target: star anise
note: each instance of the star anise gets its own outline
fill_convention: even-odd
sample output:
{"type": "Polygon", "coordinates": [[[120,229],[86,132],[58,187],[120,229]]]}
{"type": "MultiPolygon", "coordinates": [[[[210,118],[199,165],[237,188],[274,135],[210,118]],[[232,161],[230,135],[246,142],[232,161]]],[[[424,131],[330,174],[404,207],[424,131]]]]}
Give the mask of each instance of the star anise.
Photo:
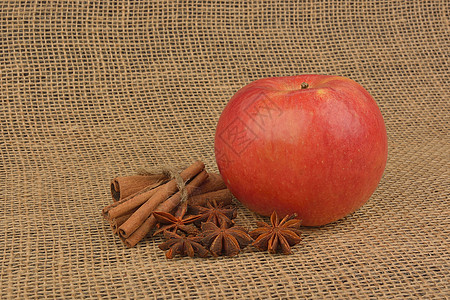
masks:
{"type": "Polygon", "coordinates": [[[201,237],[178,235],[177,233],[168,231],[164,231],[164,235],[167,241],[158,246],[160,249],[166,251],[166,258],[171,259],[177,255],[194,257],[196,254],[201,257],[205,257],[208,256],[209,252],[204,246],[200,244],[201,237]]]}
{"type": "Polygon", "coordinates": [[[301,223],[301,220],[295,218],[296,214],[285,216],[280,222],[276,212],[274,211],[270,218],[271,226],[264,222],[257,222],[258,228],[250,232],[249,234],[255,241],[251,244],[262,251],[268,250],[271,253],[281,252],[284,254],[291,254],[291,246],[292,246],[300,242],[300,230],[298,229],[301,223]]]}
{"type": "Polygon", "coordinates": [[[200,219],[196,220],[195,224],[199,225],[203,222],[211,222],[221,228],[223,224],[226,227],[231,227],[234,223],[233,219],[237,217],[237,210],[235,206],[229,205],[224,206],[222,203],[217,203],[215,200],[211,201],[207,200],[206,206],[191,206],[190,209],[191,213],[195,215],[200,215],[200,219]]]}
{"type": "Polygon", "coordinates": [[[202,243],[209,248],[209,249],[214,256],[224,255],[227,256],[233,256],[237,255],[240,251],[242,249],[252,242],[252,239],[244,228],[237,226],[227,228],[224,224],[220,227],[215,224],[211,222],[207,222],[202,224],[202,243]]]}
{"type": "Polygon", "coordinates": [[[160,228],[154,232],[154,236],[165,231],[177,232],[179,230],[188,234],[195,234],[199,231],[193,226],[188,225],[198,220],[202,216],[196,215],[185,216],[187,211],[187,204],[186,202],[181,205],[173,215],[169,213],[165,212],[152,212],[159,224],[160,228]]]}

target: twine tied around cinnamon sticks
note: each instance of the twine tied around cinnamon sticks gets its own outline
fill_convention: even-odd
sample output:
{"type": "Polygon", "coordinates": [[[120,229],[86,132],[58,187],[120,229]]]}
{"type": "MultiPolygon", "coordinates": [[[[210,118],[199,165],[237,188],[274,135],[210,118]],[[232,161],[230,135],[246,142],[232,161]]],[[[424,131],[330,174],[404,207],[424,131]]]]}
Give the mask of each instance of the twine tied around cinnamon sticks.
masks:
{"type": "Polygon", "coordinates": [[[152,212],[170,212],[177,208],[179,204],[185,201],[192,205],[203,205],[209,200],[215,200],[229,205],[232,201],[232,194],[227,188],[220,175],[206,172],[204,162],[196,161],[188,167],[180,172],[173,167],[166,167],[158,174],[146,170],[140,171],[138,175],[116,177],[111,182],[111,194],[114,202],[103,208],[102,213],[105,219],[109,221],[114,234],[117,234],[127,247],[133,247],[140,241],[156,226],[157,221],[152,212]]]}

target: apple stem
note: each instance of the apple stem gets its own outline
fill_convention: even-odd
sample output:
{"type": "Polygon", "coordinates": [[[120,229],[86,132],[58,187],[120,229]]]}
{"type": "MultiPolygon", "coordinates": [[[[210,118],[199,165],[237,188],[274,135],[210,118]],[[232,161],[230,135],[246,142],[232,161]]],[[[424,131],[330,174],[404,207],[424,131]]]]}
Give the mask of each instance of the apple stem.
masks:
{"type": "Polygon", "coordinates": [[[305,82],[304,82],[302,83],[301,84],[301,89],[305,89],[308,88],[309,85],[305,82]]]}

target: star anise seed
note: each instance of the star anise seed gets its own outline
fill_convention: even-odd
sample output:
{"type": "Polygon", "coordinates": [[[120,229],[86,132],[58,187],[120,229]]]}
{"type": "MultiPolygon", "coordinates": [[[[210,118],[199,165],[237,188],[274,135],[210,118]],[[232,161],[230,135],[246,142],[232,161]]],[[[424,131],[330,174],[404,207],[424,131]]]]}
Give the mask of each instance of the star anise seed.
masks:
{"type": "Polygon", "coordinates": [[[234,225],[233,219],[237,217],[237,210],[235,206],[229,205],[225,206],[221,203],[217,203],[215,200],[211,201],[207,200],[206,206],[191,206],[190,209],[191,213],[195,215],[200,215],[201,217],[197,220],[195,222],[196,225],[200,225],[203,222],[211,222],[215,224],[219,227],[222,227],[223,224],[226,227],[230,227],[234,225]]]}
{"type": "Polygon", "coordinates": [[[167,241],[158,246],[160,249],[166,251],[166,258],[171,259],[176,255],[194,257],[196,254],[200,257],[205,257],[209,255],[209,251],[200,243],[201,237],[178,235],[177,233],[168,231],[164,231],[164,235],[167,241]]]}
{"type": "Polygon", "coordinates": [[[195,227],[187,225],[197,221],[201,216],[199,215],[191,215],[186,217],[185,215],[187,211],[187,204],[186,202],[181,205],[173,215],[169,213],[165,212],[153,212],[154,216],[159,223],[159,229],[155,231],[154,236],[159,234],[165,231],[177,232],[179,230],[185,233],[194,235],[198,233],[198,231],[195,227]]]}
{"type": "Polygon", "coordinates": [[[295,218],[296,214],[285,216],[280,222],[276,212],[274,211],[270,217],[271,225],[264,222],[257,222],[258,228],[250,232],[249,234],[255,241],[251,244],[262,251],[268,250],[271,253],[280,252],[284,254],[290,254],[292,246],[299,243],[301,240],[299,227],[301,223],[301,220],[295,218]]]}
{"type": "Polygon", "coordinates": [[[222,255],[227,256],[234,256],[238,254],[240,250],[244,248],[251,243],[253,239],[249,235],[246,229],[238,226],[228,228],[223,224],[220,228],[215,224],[211,222],[207,222],[202,224],[202,243],[209,248],[209,249],[214,256],[218,256],[222,255]]]}

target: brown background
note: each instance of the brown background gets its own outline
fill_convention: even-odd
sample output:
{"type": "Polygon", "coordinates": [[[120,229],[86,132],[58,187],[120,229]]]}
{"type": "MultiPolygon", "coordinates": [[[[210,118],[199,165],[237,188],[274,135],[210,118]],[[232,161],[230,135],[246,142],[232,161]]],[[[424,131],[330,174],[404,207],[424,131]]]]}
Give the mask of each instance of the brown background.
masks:
{"type": "MultiPolygon", "coordinates": [[[[447,1],[254,1],[250,3],[226,1],[119,1],[1,1],[0,10],[0,298],[141,298],[147,296],[161,298],[317,298],[449,298],[449,195],[449,9],[447,1]],[[215,126],[222,109],[237,90],[251,81],[262,77],[295,75],[317,73],[347,76],[359,82],[374,96],[385,118],[389,139],[389,156],[387,168],[377,191],[363,208],[345,219],[321,228],[303,228],[303,240],[291,256],[272,255],[248,249],[235,258],[183,259],[166,260],[163,252],[157,249],[161,238],[147,239],[132,249],[126,249],[112,233],[100,215],[101,208],[110,202],[109,181],[113,176],[133,174],[138,167],[166,164],[184,165],[197,158],[204,160],[211,171],[217,171],[213,150],[215,126]]],[[[256,220],[264,220],[239,205],[239,224],[252,228],[256,220]]]]}

